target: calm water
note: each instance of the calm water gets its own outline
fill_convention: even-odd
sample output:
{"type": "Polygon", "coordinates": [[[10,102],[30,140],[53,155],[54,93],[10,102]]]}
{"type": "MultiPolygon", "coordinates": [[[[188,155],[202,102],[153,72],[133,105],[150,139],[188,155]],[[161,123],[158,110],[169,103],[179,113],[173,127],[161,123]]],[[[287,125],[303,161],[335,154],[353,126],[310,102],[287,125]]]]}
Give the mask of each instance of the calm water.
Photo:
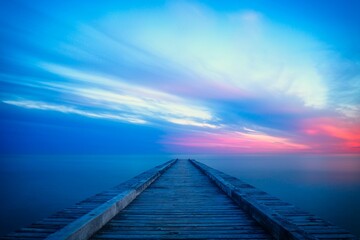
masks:
{"type": "MultiPolygon", "coordinates": [[[[34,222],[83,199],[120,183],[150,168],[160,164],[174,157],[169,155],[123,156],[33,156],[1,156],[0,161],[0,235],[34,222]]],[[[192,157],[222,171],[237,177],[269,193],[345,228],[360,236],[360,156],[311,156],[307,155],[299,156],[216,156],[197,155],[192,157]]]]}

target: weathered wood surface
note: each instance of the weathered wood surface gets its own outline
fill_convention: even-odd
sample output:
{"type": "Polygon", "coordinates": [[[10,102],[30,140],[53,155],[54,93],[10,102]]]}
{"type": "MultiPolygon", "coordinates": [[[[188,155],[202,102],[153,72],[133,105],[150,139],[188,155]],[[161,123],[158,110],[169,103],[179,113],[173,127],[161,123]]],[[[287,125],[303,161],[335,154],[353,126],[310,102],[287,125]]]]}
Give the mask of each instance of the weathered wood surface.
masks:
{"type": "Polygon", "coordinates": [[[54,240],[63,239],[72,239],[76,240],[87,239],[98,230],[121,210],[129,204],[138,195],[170,167],[176,161],[173,160],[149,170],[109,190],[98,194],[78,203],[74,206],[63,210],[47,218],[0,238],[1,239],[22,239],[27,240],[50,239],[54,240]]]}
{"type": "Polygon", "coordinates": [[[241,209],[227,196],[205,175],[196,168],[187,160],[179,160],[140,195],[125,209],[116,216],[97,233],[91,238],[96,240],[115,239],[272,239],[272,237],[253,219],[241,209]]]}
{"type": "Polygon", "coordinates": [[[322,239],[327,240],[334,239],[358,239],[348,232],[329,223],[315,216],[300,210],[290,204],[281,201],[235,178],[195,161],[180,160],[171,161],[145,172],[132,179],[109,190],[89,198],[48,218],[12,233],[0,239],[22,239],[27,240],[34,239],[88,239],[91,235],[93,239],[274,239],[322,239]]]}
{"type": "Polygon", "coordinates": [[[331,224],[328,222],[309,213],[303,211],[288,203],[282,201],[236,178],[214,169],[207,166],[194,160],[190,161],[205,174],[246,212],[255,219],[260,225],[266,229],[277,239],[321,239],[325,240],[336,239],[359,239],[347,231],[331,224]]]}

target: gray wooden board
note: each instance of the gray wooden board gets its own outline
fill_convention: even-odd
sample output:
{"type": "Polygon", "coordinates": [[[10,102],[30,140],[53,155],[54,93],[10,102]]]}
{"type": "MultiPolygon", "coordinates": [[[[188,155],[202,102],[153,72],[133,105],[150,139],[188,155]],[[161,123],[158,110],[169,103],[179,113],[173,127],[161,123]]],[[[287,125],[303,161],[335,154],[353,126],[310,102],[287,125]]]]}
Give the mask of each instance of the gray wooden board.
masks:
{"type": "Polygon", "coordinates": [[[55,236],[50,239],[85,239],[98,229],[101,229],[93,235],[92,239],[220,239],[274,239],[322,239],[326,240],[353,239],[358,239],[346,231],[280,200],[237,179],[195,161],[180,160],[175,163],[171,162],[161,165],[139,175],[134,178],[107,191],[97,194],[34,224],[9,234],[1,239],[14,239],[37,240],[55,236]],[[129,190],[140,193],[129,205],[116,211],[114,218],[107,222],[109,218],[100,225],[96,223],[96,230],[94,230],[93,213],[99,213],[115,199],[121,196],[130,196],[126,194],[129,190]],[[75,234],[68,235],[66,228],[75,229],[75,234]],[[77,225],[84,234],[77,235],[77,225]],[[60,232],[65,232],[66,234],[55,235],[60,232]],[[152,179],[157,179],[151,185],[152,179]]]}
{"type": "Polygon", "coordinates": [[[339,228],[309,213],[303,211],[288,203],[272,197],[266,193],[257,189],[250,185],[245,183],[240,180],[196,161],[190,160],[194,165],[206,175],[232,199],[247,213],[253,217],[259,224],[270,232],[277,239],[314,239],[359,239],[347,231],[339,228]]]}
{"type": "Polygon", "coordinates": [[[241,209],[202,173],[187,160],[179,160],[140,195],[129,205],[98,232],[94,235],[92,239],[184,239],[207,239],[211,238],[216,239],[272,239],[272,237],[264,230],[247,214],[241,209]]]}
{"type": "Polygon", "coordinates": [[[46,239],[86,239],[87,234],[91,235],[95,231],[103,225],[103,221],[107,222],[105,214],[107,214],[109,209],[119,211],[120,205],[119,203],[124,204],[128,200],[132,200],[130,196],[140,194],[143,189],[171,166],[176,161],[170,161],[151,169],[111,189],[95,195],[84,200],[69,208],[65,209],[31,225],[8,234],[0,239],[46,239]]]}

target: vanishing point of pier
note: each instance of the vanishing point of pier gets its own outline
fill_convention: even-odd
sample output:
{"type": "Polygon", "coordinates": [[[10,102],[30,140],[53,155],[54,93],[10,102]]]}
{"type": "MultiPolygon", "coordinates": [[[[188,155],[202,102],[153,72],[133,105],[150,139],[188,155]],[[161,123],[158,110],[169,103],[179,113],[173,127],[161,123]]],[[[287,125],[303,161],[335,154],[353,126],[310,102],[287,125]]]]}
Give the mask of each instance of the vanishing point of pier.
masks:
{"type": "Polygon", "coordinates": [[[354,235],[315,216],[299,209],[245,183],[238,179],[211,168],[194,160],[173,160],[149,170],[122,184],[84,200],[47,218],[5,236],[0,239],[72,239],[76,240],[87,239],[101,240],[110,239],[315,239],[357,239],[354,235]]]}

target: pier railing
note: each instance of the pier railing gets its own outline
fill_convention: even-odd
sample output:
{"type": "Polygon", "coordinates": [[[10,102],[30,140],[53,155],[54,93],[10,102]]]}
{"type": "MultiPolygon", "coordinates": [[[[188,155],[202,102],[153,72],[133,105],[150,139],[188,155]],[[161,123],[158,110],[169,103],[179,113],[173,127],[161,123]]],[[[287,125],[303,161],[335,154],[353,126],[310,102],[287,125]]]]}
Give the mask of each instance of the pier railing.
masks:
{"type": "Polygon", "coordinates": [[[291,239],[295,240],[306,239],[312,240],[319,239],[357,239],[354,235],[314,215],[301,210],[293,205],[280,200],[236,178],[219,171],[199,162],[194,160],[190,160],[193,164],[205,174],[244,210],[256,220],[257,222],[271,233],[275,239],[291,239]]]}
{"type": "Polygon", "coordinates": [[[78,240],[88,239],[92,237],[96,239],[107,239],[108,235],[116,239],[146,238],[145,234],[150,232],[155,239],[162,238],[177,239],[192,238],[192,233],[204,239],[211,238],[223,239],[230,236],[235,239],[250,238],[303,240],[357,239],[354,235],[290,204],[282,201],[242,181],[194,160],[172,160],[151,169],[113,188],[86,199],[72,207],[63,210],[45,219],[0,238],[1,239],[19,239],[78,240]],[[133,224],[128,228],[123,224],[133,224]],[[187,194],[185,199],[182,194],[187,194]]]}

